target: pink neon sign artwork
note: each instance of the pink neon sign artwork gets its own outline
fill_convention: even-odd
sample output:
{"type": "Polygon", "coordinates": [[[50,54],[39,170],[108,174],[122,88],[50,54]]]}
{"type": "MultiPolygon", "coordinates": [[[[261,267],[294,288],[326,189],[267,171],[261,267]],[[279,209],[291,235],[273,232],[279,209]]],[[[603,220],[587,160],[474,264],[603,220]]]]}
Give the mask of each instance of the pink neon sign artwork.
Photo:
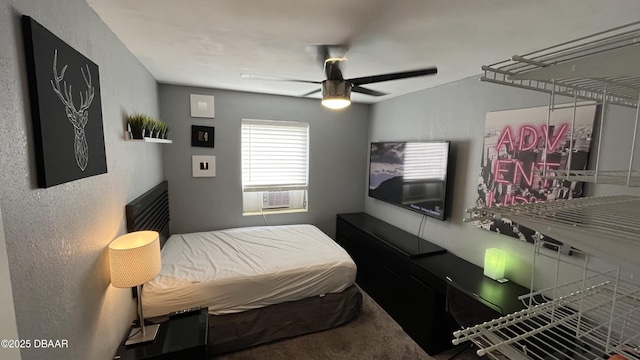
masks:
{"type": "MultiPolygon", "coordinates": [[[[575,120],[572,128],[573,108],[554,109],[547,126],[548,107],[540,107],[490,112],[486,116],[484,139],[476,205],[481,206],[496,206],[574,198],[582,196],[584,183],[555,179],[551,180],[543,177],[540,171],[566,170],[571,152],[571,170],[586,169],[588,161],[596,109],[596,105],[577,107],[575,120]]],[[[524,241],[533,242],[534,238],[542,235],[506,220],[491,220],[478,223],[478,227],[518,238],[524,241]]],[[[544,240],[562,245],[552,239],[546,238],[544,240]]],[[[563,252],[569,253],[569,248],[563,252]]]]}

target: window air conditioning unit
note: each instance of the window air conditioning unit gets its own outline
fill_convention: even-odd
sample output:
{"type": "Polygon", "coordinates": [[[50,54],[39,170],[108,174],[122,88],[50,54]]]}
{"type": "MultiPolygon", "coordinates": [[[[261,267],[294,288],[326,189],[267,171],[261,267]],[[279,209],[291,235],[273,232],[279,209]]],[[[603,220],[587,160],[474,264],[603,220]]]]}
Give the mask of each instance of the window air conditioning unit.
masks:
{"type": "Polygon", "coordinates": [[[263,196],[262,209],[270,209],[285,208],[289,208],[291,204],[291,191],[271,191],[269,192],[263,192],[263,196]]]}

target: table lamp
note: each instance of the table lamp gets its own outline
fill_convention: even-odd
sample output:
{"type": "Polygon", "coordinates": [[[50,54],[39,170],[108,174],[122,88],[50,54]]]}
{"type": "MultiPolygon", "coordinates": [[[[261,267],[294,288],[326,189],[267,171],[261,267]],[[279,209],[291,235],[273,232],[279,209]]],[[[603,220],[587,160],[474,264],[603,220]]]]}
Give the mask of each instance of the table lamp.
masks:
{"type": "Polygon", "coordinates": [[[121,236],[109,243],[109,251],[112,286],[121,288],[137,287],[137,304],[140,327],[133,328],[125,345],[147,342],[154,340],[160,324],[145,327],[142,309],[142,296],[141,285],[147,282],[160,272],[161,264],[159,234],[154,231],[138,231],[121,236]]]}
{"type": "Polygon", "coordinates": [[[485,253],[484,270],[484,275],[494,280],[501,282],[507,281],[504,277],[505,268],[506,264],[506,253],[500,249],[494,248],[488,248],[485,253]]]}

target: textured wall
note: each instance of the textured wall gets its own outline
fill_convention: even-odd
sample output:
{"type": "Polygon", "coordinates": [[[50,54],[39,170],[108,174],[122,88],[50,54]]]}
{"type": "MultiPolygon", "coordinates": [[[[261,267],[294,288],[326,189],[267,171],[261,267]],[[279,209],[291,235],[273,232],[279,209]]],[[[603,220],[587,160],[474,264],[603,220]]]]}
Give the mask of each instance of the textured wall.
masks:
{"type": "MultiPolygon", "coordinates": [[[[69,349],[26,349],[22,351],[22,359],[111,359],[134,313],[134,304],[128,290],[110,287],[108,260],[105,250],[109,242],[125,231],[124,204],[162,180],[163,176],[161,145],[132,143],[123,141],[124,113],[138,111],[158,115],[157,83],[121,43],[83,0],[26,0],[20,1],[0,0],[0,133],[0,196],[18,332],[21,339],[69,339],[69,349]],[[29,15],[99,66],[103,122],[108,173],[44,189],[37,189],[34,163],[34,149],[20,18],[22,14],[29,15]]],[[[0,359],[5,357],[0,349],[0,359]]]]}
{"type": "MultiPolygon", "coordinates": [[[[0,289],[5,290],[0,292],[0,325],[0,339],[18,339],[14,307],[13,295],[11,291],[11,287],[8,260],[5,243],[4,228],[1,209],[0,210],[0,289]]],[[[6,360],[20,360],[20,349],[8,349],[0,348],[1,359],[6,360]]]]}
{"type": "Polygon", "coordinates": [[[241,122],[242,118],[257,119],[302,121],[310,123],[309,205],[307,213],[280,214],[266,216],[270,224],[299,223],[312,223],[333,237],[335,232],[335,217],[337,213],[363,211],[363,193],[366,187],[362,180],[366,172],[369,105],[354,104],[345,111],[332,111],[322,108],[319,100],[228,91],[192,88],[170,85],[160,85],[160,108],[162,119],[170,124],[173,144],[167,146],[164,156],[164,165],[170,189],[171,219],[171,229],[173,233],[265,224],[262,216],[242,216],[241,167],[241,122]],[[189,98],[191,93],[215,96],[215,119],[190,118],[189,98]],[[216,176],[212,178],[193,178],[191,174],[191,155],[216,155],[216,176]],[[190,147],[191,125],[215,126],[215,148],[190,147]]]}
{"type": "MultiPolygon", "coordinates": [[[[466,217],[465,210],[475,205],[482,150],[486,112],[547,105],[548,96],[536,92],[480,82],[476,76],[458,82],[388,100],[373,106],[371,120],[370,141],[401,140],[451,140],[457,149],[454,185],[451,189],[453,196],[451,218],[444,222],[428,218],[422,237],[446,248],[455,254],[479,266],[483,265],[485,248],[494,247],[502,248],[510,254],[511,262],[508,267],[507,277],[524,285],[530,284],[530,276],[532,245],[515,239],[478,229],[472,225],[463,223],[462,219],[466,217]]],[[[602,161],[610,169],[627,167],[635,113],[631,108],[609,107],[604,133],[602,161]]],[[[412,233],[417,233],[421,219],[421,215],[379,201],[367,196],[365,200],[365,211],[412,233]]],[[[600,186],[587,186],[590,195],[600,195],[616,193],[640,194],[639,188],[600,186]]],[[[553,266],[543,266],[538,278],[552,278],[553,266]]]]}

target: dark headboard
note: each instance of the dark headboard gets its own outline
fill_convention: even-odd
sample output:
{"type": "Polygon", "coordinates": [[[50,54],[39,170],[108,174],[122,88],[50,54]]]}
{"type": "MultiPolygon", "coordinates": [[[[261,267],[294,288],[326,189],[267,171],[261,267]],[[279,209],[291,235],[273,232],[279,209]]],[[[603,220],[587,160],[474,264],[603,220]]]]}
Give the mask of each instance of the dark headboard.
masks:
{"type": "Polygon", "coordinates": [[[126,205],[127,232],[146,230],[150,230],[157,231],[160,235],[160,245],[163,246],[170,234],[169,227],[169,206],[168,181],[164,181],[143,194],[126,205]]]}

